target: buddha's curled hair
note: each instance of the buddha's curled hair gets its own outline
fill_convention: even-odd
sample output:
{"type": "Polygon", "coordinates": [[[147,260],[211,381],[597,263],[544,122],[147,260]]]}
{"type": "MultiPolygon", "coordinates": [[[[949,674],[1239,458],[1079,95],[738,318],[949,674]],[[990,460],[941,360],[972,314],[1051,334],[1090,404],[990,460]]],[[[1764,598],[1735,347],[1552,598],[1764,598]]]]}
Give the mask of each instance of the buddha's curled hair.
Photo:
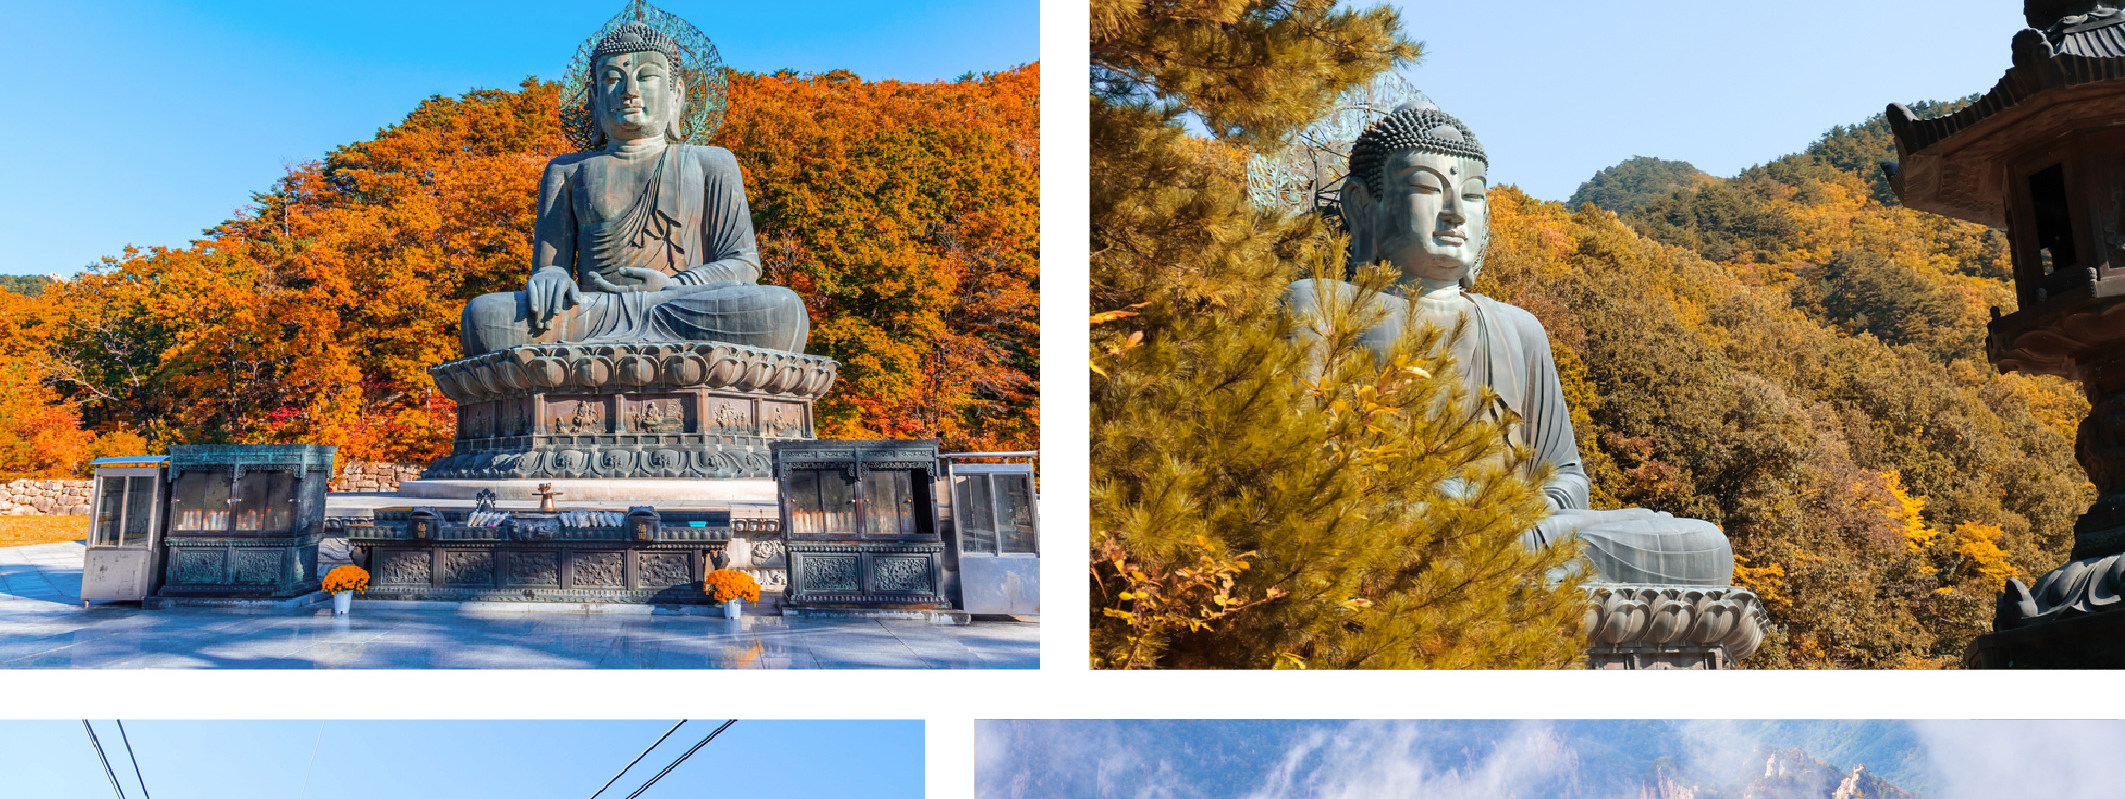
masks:
{"type": "Polygon", "coordinates": [[[1352,145],[1349,160],[1351,175],[1361,181],[1374,197],[1382,196],[1385,160],[1394,152],[1410,149],[1470,158],[1488,165],[1487,157],[1482,147],[1465,124],[1425,100],[1402,105],[1387,115],[1367,126],[1352,145]]]}

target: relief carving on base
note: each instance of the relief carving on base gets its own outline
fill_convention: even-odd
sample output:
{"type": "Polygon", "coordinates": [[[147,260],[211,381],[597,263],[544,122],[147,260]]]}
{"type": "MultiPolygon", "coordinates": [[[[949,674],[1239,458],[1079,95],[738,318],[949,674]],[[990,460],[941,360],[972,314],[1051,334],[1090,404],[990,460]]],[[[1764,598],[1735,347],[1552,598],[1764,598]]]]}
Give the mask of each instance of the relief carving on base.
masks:
{"type": "Polygon", "coordinates": [[[507,557],[507,568],[508,584],[514,586],[559,586],[559,553],[547,551],[510,553],[507,557]]]}
{"type": "Polygon", "coordinates": [[[281,559],[279,551],[270,550],[235,550],[234,555],[234,567],[233,582],[244,584],[269,584],[277,580],[281,559]]]}
{"type": "Polygon", "coordinates": [[[874,560],[874,584],[878,592],[890,592],[930,593],[934,591],[930,577],[928,558],[890,557],[879,557],[874,560]]]}
{"type": "Polygon", "coordinates": [[[658,588],[687,583],[692,581],[691,556],[681,553],[644,553],[640,560],[641,583],[644,588],[658,588]]]}
{"type": "Polygon", "coordinates": [[[377,570],[378,582],[388,584],[429,584],[431,580],[431,562],[429,553],[425,551],[384,552],[383,562],[377,570]]]}
{"type": "Polygon", "coordinates": [[[187,584],[198,583],[214,583],[221,582],[224,562],[224,553],[217,550],[180,550],[175,552],[171,571],[175,582],[187,584]]]}
{"type": "Polygon", "coordinates": [[[490,585],[494,583],[493,552],[485,550],[447,550],[443,556],[443,576],[445,584],[462,585],[490,585]]]}
{"type": "Polygon", "coordinates": [[[582,435],[599,434],[605,432],[603,401],[599,399],[574,399],[576,400],[549,401],[548,406],[555,413],[548,423],[553,432],[560,435],[582,435]]]}
{"type": "Polygon", "coordinates": [[[685,427],[684,411],[680,400],[675,398],[640,399],[636,413],[632,417],[632,429],[639,432],[652,433],[681,433],[685,427]]]}
{"type": "Polygon", "coordinates": [[[811,556],[803,559],[802,576],[806,591],[853,591],[860,590],[857,561],[856,556],[811,556]]]}
{"type": "Polygon", "coordinates": [[[784,560],[787,555],[787,547],[783,541],[774,539],[751,540],[751,559],[754,564],[771,564],[784,560]]]}
{"type": "Polygon", "coordinates": [[[572,559],[572,584],[577,587],[624,588],[623,554],[618,552],[576,553],[572,559]]]}

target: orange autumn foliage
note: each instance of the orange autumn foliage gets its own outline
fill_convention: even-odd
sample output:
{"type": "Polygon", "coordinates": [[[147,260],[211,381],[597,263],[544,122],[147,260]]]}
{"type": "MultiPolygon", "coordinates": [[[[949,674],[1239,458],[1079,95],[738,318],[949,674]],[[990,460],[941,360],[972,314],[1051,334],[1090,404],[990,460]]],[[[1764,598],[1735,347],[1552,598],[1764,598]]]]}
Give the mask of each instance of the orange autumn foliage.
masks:
{"type": "Polygon", "coordinates": [[[768,281],[788,285],[804,296],[813,319],[812,351],[840,359],[844,386],[818,403],[821,437],[938,437],[959,447],[1012,449],[1032,446],[1038,429],[1036,394],[1038,314],[1038,64],[976,80],[933,84],[861,81],[844,71],[812,76],[781,74],[733,83],[731,113],[717,139],[745,165],[768,281]]]}
{"type": "MultiPolygon", "coordinates": [[[[458,316],[466,301],[487,292],[519,290],[528,274],[537,182],[545,161],[570,149],[558,129],[555,85],[528,79],[514,91],[482,90],[426,100],[397,125],[293,169],[243,213],[218,225],[190,247],[131,250],[27,303],[0,304],[0,352],[51,364],[41,380],[81,415],[80,429],[138,431],[150,444],[307,442],[339,445],[342,458],[422,462],[448,452],[456,408],[436,391],[424,369],[458,356],[458,316]]],[[[818,408],[821,437],[937,437],[956,448],[1030,447],[1037,431],[1038,65],[940,84],[866,82],[849,75],[733,74],[731,114],[713,143],[732,149],[745,170],[767,277],[802,293],[814,319],[811,352],[842,360],[842,379],[818,408]]]]}

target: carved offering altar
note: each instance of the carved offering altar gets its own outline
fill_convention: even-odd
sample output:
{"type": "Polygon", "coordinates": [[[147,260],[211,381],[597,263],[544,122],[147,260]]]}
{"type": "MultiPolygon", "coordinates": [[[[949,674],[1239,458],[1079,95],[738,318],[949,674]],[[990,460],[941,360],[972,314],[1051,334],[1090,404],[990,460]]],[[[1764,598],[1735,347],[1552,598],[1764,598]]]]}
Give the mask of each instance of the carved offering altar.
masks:
{"type": "Polygon", "coordinates": [[[738,541],[771,533],[774,524],[767,520],[733,520],[729,511],[634,508],[627,511],[572,510],[503,512],[484,504],[470,511],[417,507],[380,510],[373,521],[347,526],[350,543],[367,549],[372,582],[365,598],[450,601],[711,604],[701,587],[707,573],[723,564],[736,532],[738,541]]]}
{"type": "Polygon", "coordinates": [[[326,487],[333,473],[334,446],[295,445],[170,446],[163,580],[157,597],[282,598],[298,596],[319,590],[318,547],[324,536],[323,521],[326,487]]]}
{"type": "Polygon", "coordinates": [[[782,523],[790,560],[789,610],[816,615],[838,615],[854,610],[932,611],[952,607],[945,593],[944,543],[936,518],[934,492],[937,461],[936,441],[822,441],[814,442],[778,442],[772,447],[782,496],[782,523]]]}

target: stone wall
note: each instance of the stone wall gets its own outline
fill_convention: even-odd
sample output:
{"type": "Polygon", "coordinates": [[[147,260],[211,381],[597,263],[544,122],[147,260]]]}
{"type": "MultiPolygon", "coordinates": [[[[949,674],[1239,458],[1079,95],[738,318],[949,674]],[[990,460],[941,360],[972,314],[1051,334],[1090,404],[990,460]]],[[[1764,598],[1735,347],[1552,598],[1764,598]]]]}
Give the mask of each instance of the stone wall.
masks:
{"type": "Polygon", "coordinates": [[[344,463],[329,490],[337,492],[359,492],[364,493],[395,492],[400,482],[417,479],[424,467],[420,464],[411,464],[349,460],[344,463]]]}
{"type": "Polygon", "coordinates": [[[0,483],[0,515],[88,515],[90,511],[92,480],[49,480],[19,479],[0,483]]]}

